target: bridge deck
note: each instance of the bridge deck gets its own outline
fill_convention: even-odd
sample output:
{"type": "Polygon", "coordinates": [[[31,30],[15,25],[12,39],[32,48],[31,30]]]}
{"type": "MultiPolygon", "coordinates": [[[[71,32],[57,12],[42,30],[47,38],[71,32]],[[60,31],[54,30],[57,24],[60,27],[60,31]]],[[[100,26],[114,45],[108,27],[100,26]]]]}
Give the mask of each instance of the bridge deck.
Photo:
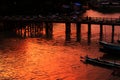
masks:
{"type": "Polygon", "coordinates": [[[102,17],[104,18],[100,17],[79,17],[75,18],[70,16],[61,16],[63,17],[59,16],[48,16],[50,17],[46,16],[48,17],[38,16],[0,16],[0,21],[2,21],[6,22],[10,21],[19,22],[17,21],[24,22],[47,22],[60,23],[64,23],[68,22],[72,23],[76,23],[80,22],[78,23],[88,24],[88,23],[92,24],[96,24],[111,25],[120,25],[120,18],[108,18],[102,17]]]}

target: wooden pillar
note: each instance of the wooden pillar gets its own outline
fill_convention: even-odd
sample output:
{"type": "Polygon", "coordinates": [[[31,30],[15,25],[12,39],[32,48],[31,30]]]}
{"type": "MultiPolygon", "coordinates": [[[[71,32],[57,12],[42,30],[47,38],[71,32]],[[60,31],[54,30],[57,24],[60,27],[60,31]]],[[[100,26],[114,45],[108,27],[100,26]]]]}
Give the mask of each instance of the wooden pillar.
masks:
{"type": "Polygon", "coordinates": [[[102,41],[103,39],[103,26],[104,25],[100,24],[100,39],[98,40],[102,41]]]}
{"type": "Polygon", "coordinates": [[[66,38],[65,39],[66,41],[70,41],[71,37],[70,38],[71,31],[71,27],[70,22],[66,22],[65,25],[66,28],[65,32],[66,38]]]}
{"type": "Polygon", "coordinates": [[[35,38],[37,35],[37,24],[34,25],[35,31],[35,38]]]}
{"type": "Polygon", "coordinates": [[[39,25],[37,22],[36,29],[37,34],[38,33],[38,29],[39,25]]]}
{"type": "Polygon", "coordinates": [[[36,29],[35,31],[36,27],[36,24],[34,22],[33,27],[33,37],[37,36],[36,35],[36,29]]]}
{"type": "Polygon", "coordinates": [[[53,24],[51,23],[46,22],[45,24],[46,24],[45,30],[46,34],[46,38],[51,39],[52,39],[53,35],[53,24]]]}
{"type": "Polygon", "coordinates": [[[49,39],[52,39],[53,37],[53,23],[49,23],[49,39]]]}
{"type": "Polygon", "coordinates": [[[28,24],[28,38],[30,35],[30,30],[29,32],[30,26],[28,24]]]}
{"type": "Polygon", "coordinates": [[[76,41],[79,42],[81,41],[81,23],[78,22],[76,25],[76,38],[77,36],[76,41]]]}
{"type": "Polygon", "coordinates": [[[41,22],[39,27],[40,29],[40,35],[43,35],[43,30],[44,26],[42,25],[45,23],[41,22]]]}
{"type": "Polygon", "coordinates": [[[45,22],[45,32],[47,38],[49,36],[48,31],[48,22],[45,22]]]}
{"type": "Polygon", "coordinates": [[[88,46],[91,42],[91,25],[92,24],[88,23],[88,46]]]}
{"type": "Polygon", "coordinates": [[[22,36],[22,27],[23,27],[22,23],[18,23],[18,31],[21,38],[22,36]]]}
{"type": "Polygon", "coordinates": [[[111,43],[115,42],[114,41],[114,25],[112,25],[112,34],[111,43]]]}
{"type": "Polygon", "coordinates": [[[18,33],[21,38],[21,30],[22,29],[18,28],[18,33]]]}
{"type": "Polygon", "coordinates": [[[43,22],[40,22],[38,25],[38,29],[39,37],[43,36],[43,22]]]}
{"type": "Polygon", "coordinates": [[[22,26],[20,26],[20,35],[22,38],[22,26]]]}
{"type": "Polygon", "coordinates": [[[26,37],[26,25],[24,25],[24,37],[26,37]]]}
{"type": "Polygon", "coordinates": [[[32,25],[31,23],[30,26],[30,37],[32,37],[32,27],[31,29],[32,25]]]}

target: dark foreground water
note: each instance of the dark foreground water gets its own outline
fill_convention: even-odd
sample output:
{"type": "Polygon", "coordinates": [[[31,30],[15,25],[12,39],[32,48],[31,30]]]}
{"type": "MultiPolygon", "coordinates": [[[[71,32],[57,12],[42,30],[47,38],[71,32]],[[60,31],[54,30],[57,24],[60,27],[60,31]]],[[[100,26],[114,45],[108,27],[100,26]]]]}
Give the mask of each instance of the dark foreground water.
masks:
{"type": "MultiPolygon", "coordinates": [[[[87,46],[87,26],[84,24],[82,24],[82,39],[81,43],[76,42],[75,38],[76,34],[75,24],[72,24],[72,31],[71,35],[72,39],[70,43],[65,43],[65,25],[63,24],[54,23],[54,36],[53,40],[47,40],[40,38],[28,38],[24,39],[16,38],[1,38],[0,41],[0,80],[120,80],[120,77],[112,75],[113,70],[97,66],[94,66],[90,64],[84,64],[84,63],[80,61],[80,56],[83,56],[88,55],[93,58],[101,57],[101,58],[112,61],[113,59],[112,57],[108,55],[107,58],[104,54],[104,53],[99,51],[99,43],[98,45],[99,39],[99,26],[97,25],[92,25],[92,41],[91,45],[87,46]]],[[[111,29],[110,27],[106,25],[104,29],[104,40],[105,40],[109,42],[111,39],[111,29]]],[[[95,11],[90,10],[85,13],[85,15],[94,16],[103,16],[103,15],[104,14],[95,12],[95,11]]],[[[118,32],[119,27],[115,28],[115,40],[119,39],[118,38],[119,30],[118,32]]],[[[114,16],[112,17],[116,17],[120,14],[105,14],[104,16],[109,17],[114,16]]],[[[114,57],[118,57],[117,62],[119,62],[119,58],[120,57],[116,56],[114,57]]]]}

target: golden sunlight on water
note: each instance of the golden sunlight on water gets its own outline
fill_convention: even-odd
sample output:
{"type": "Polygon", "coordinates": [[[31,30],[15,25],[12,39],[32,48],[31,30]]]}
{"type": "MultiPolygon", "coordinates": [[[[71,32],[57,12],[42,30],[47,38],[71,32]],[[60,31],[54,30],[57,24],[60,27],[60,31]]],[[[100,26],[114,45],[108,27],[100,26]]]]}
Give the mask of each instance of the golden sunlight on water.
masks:
{"type": "Polygon", "coordinates": [[[1,51],[0,56],[1,54],[0,63],[1,67],[0,68],[0,79],[3,80],[97,80],[97,77],[98,79],[101,74],[101,76],[105,75],[107,76],[109,70],[102,68],[96,67],[89,65],[85,65],[81,62],[80,61],[80,57],[78,56],[84,56],[87,51],[84,50],[81,45],[75,44],[77,45],[71,44],[69,44],[65,46],[65,44],[61,45],[57,44],[58,45],[54,45],[54,41],[48,41],[40,39],[27,39],[23,40],[15,39],[10,39],[5,41],[5,42],[9,41],[12,43],[6,44],[4,44],[4,47],[9,46],[7,49],[1,51]],[[91,74],[98,74],[93,78],[91,74]],[[1,52],[3,51],[8,51],[6,52],[1,52]],[[102,74],[103,73],[105,74],[102,74]],[[89,79],[90,78],[92,79],[89,79]]]}
{"type": "MultiPolygon", "coordinates": [[[[90,46],[87,45],[87,28],[86,24],[82,24],[82,39],[81,43],[76,42],[76,31],[75,24],[70,24],[72,25],[71,34],[71,38],[72,38],[71,42],[67,43],[65,43],[65,24],[61,23],[62,24],[54,23],[53,38],[53,40],[47,40],[40,38],[27,38],[23,39],[15,38],[6,38],[0,39],[0,80],[119,80],[119,77],[117,76],[112,75],[113,70],[97,66],[94,66],[89,64],[85,64],[81,61],[80,56],[82,56],[89,55],[89,56],[94,58],[99,57],[103,57],[104,53],[99,51],[99,47],[98,43],[99,37],[99,29],[98,25],[92,25],[92,42],[90,46]]],[[[111,29],[106,29],[104,30],[104,34],[109,35],[111,29]],[[107,33],[105,33],[106,30],[107,33]]],[[[90,13],[91,14],[94,12],[90,13]]],[[[116,34],[117,36],[117,31],[116,34]]]]}

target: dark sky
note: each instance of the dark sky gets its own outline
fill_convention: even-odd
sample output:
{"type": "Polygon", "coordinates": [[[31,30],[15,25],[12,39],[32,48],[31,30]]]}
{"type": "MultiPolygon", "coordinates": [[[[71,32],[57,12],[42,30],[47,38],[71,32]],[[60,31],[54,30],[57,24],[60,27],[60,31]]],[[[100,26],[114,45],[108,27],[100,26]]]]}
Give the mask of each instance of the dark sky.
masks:
{"type": "MultiPolygon", "coordinates": [[[[24,15],[29,14],[27,15],[31,15],[35,14],[33,15],[37,14],[35,15],[39,14],[43,13],[41,14],[46,14],[50,12],[53,13],[57,12],[58,11],[59,13],[60,9],[59,11],[61,5],[64,4],[69,4],[72,2],[69,0],[38,0],[40,1],[36,0],[0,0],[0,13],[1,11],[0,15],[24,15]]],[[[73,2],[76,0],[71,1],[73,2]]]]}

